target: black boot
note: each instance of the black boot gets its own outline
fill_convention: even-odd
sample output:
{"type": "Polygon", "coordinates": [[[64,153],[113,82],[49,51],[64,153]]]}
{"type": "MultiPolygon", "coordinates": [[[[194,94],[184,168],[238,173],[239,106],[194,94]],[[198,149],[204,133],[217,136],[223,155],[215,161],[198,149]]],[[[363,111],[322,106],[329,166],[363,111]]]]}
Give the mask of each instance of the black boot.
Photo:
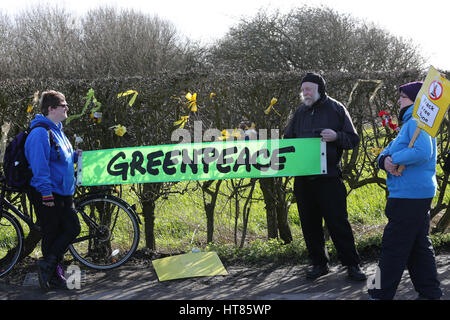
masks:
{"type": "Polygon", "coordinates": [[[64,277],[64,273],[63,268],[61,264],[57,264],[55,271],[51,277],[49,281],[49,284],[50,288],[58,289],[62,289],[63,290],[68,289],[67,286],[66,278],[64,277]]]}
{"type": "Polygon", "coordinates": [[[356,266],[349,266],[348,269],[348,275],[350,279],[358,281],[363,281],[367,279],[366,275],[364,273],[358,265],[354,265],[356,266]]]}
{"type": "Polygon", "coordinates": [[[328,265],[326,264],[324,265],[313,265],[312,269],[308,271],[306,275],[307,279],[315,280],[316,279],[329,273],[328,265]]]}
{"type": "Polygon", "coordinates": [[[38,274],[40,286],[43,290],[48,291],[50,288],[49,282],[51,278],[55,272],[57,263],[57,259],[55,255],[50,255],[42,260],[38,260],[37,263],[38,274]]]}

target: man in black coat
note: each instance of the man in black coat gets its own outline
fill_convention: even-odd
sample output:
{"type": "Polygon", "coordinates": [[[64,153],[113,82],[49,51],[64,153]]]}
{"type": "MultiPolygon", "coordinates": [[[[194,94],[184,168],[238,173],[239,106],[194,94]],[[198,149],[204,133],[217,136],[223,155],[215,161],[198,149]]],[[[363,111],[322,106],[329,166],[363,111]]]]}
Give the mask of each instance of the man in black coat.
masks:
{"type": "Polygon", "coordinates": [[[328,265],[329,259],[325,244],[322,219],[324,219],[342,264],[348,267],[348,274],[351,279],[365,281],[366,277],[359,267],[360,259],[355,246],[353,234],[348,218],[346,198],[347,194],[346,188],[342,180],[342,173],[340,167],[341,158],[344,149],[352,149],[358,146],[359,139],[349,114],[344,105],[328,96],[325,91],[325,81],[319,74],[309,73],[302,79],[301,88],[303,104],[298,108],[284,133],[284,138],[303,138],[320,137],[326,142],[327,160],[327,174],[323,175],[295,177],[294,189],[304,238],[313,267],[307,273],[308,279],[315,279],[328,273],[328,265]]]}

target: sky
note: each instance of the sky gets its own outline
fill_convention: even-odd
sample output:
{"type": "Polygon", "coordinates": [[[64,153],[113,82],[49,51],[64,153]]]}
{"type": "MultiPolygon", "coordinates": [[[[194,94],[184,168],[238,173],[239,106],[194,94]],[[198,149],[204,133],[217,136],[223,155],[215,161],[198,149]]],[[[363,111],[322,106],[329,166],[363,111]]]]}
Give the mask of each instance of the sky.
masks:
{"type": "Polygon", "coordinates": [[[0,10],[12,14],[40,3],[54,3],[64,7],[70,11],[81,15],[87,10],[106,5],[121,8],[132,8],[150,14],[156,14],[160,17],[170,21],[187,37],[202,44],[207,44],[225,35],[229,28],[237,24],[242,17],[250,18],[260,9],[265,9],[269,12],[277,9],[281,12],[288,12],[291,8],[299,7],[304,4],[312,6],[325,5],[334,9],[339,12],[350,14],[354,17],[371,22],[395,35],[412,41],[415,45],[419,45],[422,53],[427,60],[427,65],[432,65],[439,69],[450,70],[450,45],[448,15],[450,4],[448,0],[421,1],[415,0],[309,0],[181,0],[74,0],[15,0],[0,2],[0,10]]]}

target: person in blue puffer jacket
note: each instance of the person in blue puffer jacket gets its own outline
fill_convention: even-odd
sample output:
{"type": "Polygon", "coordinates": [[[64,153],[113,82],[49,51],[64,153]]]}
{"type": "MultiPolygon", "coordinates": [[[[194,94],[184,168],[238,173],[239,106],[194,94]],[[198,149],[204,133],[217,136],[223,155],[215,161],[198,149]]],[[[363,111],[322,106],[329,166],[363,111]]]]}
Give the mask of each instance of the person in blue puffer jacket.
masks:
{"type": "Polygon", "coordinates": [[[71,144],[64,133],[62,123],[67,117],[68,106],[62,93],[54,91],[47,91],[42,93],[40,104],[42,114],[38,114],[31,122],[31,128],[43,122],[48,128],[42,127],[35,128],[29,133],[25,145],[25,154],[33,174],[30,184],[31,189],[28,195],[35,208],[42,235],[42,241],[41,245],[43,258],[37,262],[40,286],[47,291],[52,287],[62,288],[66,287],[65,279],[58,271],[57,267],[69,245],[80,232],[80,224],[74,207],[73,196],[75,189],[74,163],[78,160],[81,150],[74,151],[71,144]]]}
{"type": "Polygon", "coordinates": [[[436,140],[424,131],[420,132],[412,148],[407,148],[417,128],[417,122],[413,116],[414,102],[423,82],[410,82],[399,87],[399,97],[400,113],[399,118],[401,129],[398,135],[380,154],[377,161],[380,168],[387,171],[387,186],[389,194],[385,210],[388,221],[383,234],[381,254],[374,283],[369,284],[369,294],[372,299],[390,300],[394,298],[396,291],[404,270],[407,268],[415,289],[418,293],[418,299],[440,299],[442,293],[437,276],[437,270],[433,248],[429,236],[430,216],[429,212],[432,200],[435,195],[437,186],[436,177],[436,140]],[[405,165],[404,170],[400,172],[399,167],[405,165]]]}

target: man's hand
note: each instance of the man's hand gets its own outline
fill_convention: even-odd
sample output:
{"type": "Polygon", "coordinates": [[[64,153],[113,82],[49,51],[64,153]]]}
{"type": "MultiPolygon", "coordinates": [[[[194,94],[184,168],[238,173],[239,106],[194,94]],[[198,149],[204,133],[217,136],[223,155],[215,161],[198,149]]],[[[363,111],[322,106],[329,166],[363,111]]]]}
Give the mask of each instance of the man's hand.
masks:
{"type": "Polygon", "coordinates": [[[330,129],[323,129],[320,134],[322,137],[322,141],[327,142],[332,142],[336,140],[337,138],[337,134],[334,130],[330,129]]]}
{"type": "Polygon", "coordinates": [[[384,162],[384,166],[386,170],[387,171],[391,174],[395,176],[401,176],[402,174],[398,171],[399,165],[395,164],[392,162],[392,158],[389,156],[385,158],[384,162]]]}

